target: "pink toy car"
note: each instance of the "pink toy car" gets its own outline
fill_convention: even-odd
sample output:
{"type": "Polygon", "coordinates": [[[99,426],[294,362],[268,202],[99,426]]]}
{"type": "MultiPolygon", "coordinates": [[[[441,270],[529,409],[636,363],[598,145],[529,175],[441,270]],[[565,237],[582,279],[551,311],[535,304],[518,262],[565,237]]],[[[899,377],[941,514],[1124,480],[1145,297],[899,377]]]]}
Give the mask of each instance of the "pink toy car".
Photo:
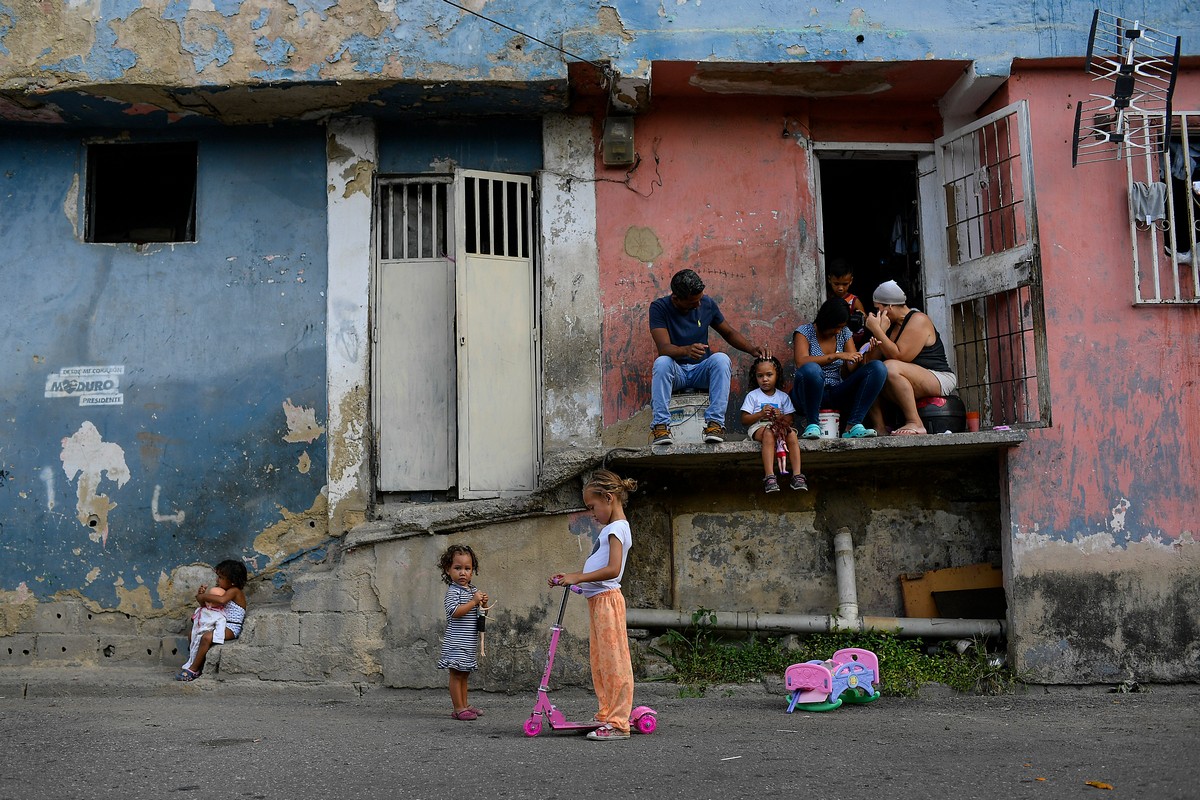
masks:
{"type": "Polygon", "coordinates": [[[828,711],[840,707],[843,701],[856,704],[869,703],[879,698],[879,675],[878,658],[873,652],[858,648],[845,648],[834,653],[829,661],[816,660],[789,666],[785,672],[785,688],[789,692],[787,714],[798,707],[807,711],[828,711]]]}

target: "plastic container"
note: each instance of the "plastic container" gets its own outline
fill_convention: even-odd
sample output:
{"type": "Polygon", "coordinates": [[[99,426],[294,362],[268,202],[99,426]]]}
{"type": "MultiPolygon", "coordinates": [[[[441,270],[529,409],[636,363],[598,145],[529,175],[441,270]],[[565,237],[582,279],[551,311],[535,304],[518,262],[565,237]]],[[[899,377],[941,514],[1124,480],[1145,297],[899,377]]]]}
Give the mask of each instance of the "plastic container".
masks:
{"type": "Polygon", "coordinates": [[[674,394],[669,400],[670,426],[675,443],[698,443],[703,440],[704,414],[710,401],[706,393],[688,393],[674,394]]]}
{"type": "Polygon", "coordinates": [[[964,405],[960,398],[955,395],[922,398],[917,401],[917,411],[928,433],[935,434],[948,432],[953,433],[964,432],[966,425],[966,413],[964,405]]]}
{"type": "Polygon", "coordinates": [[[821,430],[821,438],[838,438],[840,429],[840,413],[831,409],[823,409],[819,412],[818,419],[818,424],[821,430]]]}
{"type": "Polygon", "coordinates": [[[966,414],[966,428],[967,432],[978,432],[980,429],[980,421],[979,412],[969,411],[966,414]]]}

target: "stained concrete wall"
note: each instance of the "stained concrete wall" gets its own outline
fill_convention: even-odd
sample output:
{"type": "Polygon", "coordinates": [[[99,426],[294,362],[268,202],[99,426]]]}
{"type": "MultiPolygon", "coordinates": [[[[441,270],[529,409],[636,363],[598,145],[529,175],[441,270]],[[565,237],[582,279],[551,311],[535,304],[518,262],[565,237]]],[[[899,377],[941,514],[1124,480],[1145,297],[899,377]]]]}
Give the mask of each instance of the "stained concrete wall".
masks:
{"type": "MultiPolygon", "coordinates": [[[[966,563],[1000,562],[1000,538],[996,459],[987,457],[945,466],[929,464],[918,479],[848,475],[842,470],[812,473],[809,491],[762,496],[757,475],[690,474],[650,467],[625,471],[642,482],[628,507],[633,538],[623,590],[630,608],[671,608],[691,613],[701,607],[770,613],[831,614],[837,605],[832,546],[833,535],[841,526],[852,529],[861,613],[882,616],[903,616],[899,576],[966,563]]],[[[445,620],[442,600],[445,590],[436,562],[448,543],[467,543],[479,554],[481,570],[476,582],[496,606],[489,617],[480,672],[472,676],[472,687],[503,690],[537,685],[562,591],[545,585],[548,575],[580,567],[599,528],[587,513],[574,512],[441,535],[400,536],[353,550],[345,564],[371,562],[370,595],[387,616],[378,657],[384,683],[397,687],[441,687],[447,676],[435,668],[445,620]]],[[[555,686],[588,684],[586,602],[571,597],[555,666],[555,686]]],[[[347,596],[356,591],[353,581],[345,581],[347,596]]]]}

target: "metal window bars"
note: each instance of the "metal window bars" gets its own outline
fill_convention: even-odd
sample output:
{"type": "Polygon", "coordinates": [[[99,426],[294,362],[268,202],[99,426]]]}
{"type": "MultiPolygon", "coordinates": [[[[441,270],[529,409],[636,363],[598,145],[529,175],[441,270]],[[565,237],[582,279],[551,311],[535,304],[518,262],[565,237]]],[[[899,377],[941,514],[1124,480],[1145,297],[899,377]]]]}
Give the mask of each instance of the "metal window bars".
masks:
{"type": "Polygon", "coordinates": [[[468,175],[463,180],[466,217],[465,248],[468,254],[523,258],[530,257],[532,242],[532,218],[530,188],[524,181],[504,180],[468,175]]]}
{"type": "Polygon", "coordinates": [[[1200,220],[1200,193],[1196,192],[1194,183],[1200,176],[1200,112],[1172,112],[1169,124],[1161,113],[1130,116],[1130,127],[1139,130],[1167,132],[1165,146],[1126,160],[1134,291],[1134,304],[1200,304],[1200,255],[1197,250],[1197,224],[1200,220]],[[1154,200],[1136,203],[1137,194],[1154,200]]]}
{"type": "Polygon", "coordinates": [[[385,260],[416,260],[447,257],[447,194],[449,179],[401,178],[381,182],[379,189],[379,237],[380,257],[385,260]]]}
{"type": "Polygon", "coordinates": [[[1014,115],[1007,114],[962,137],[949,142],[944,148],[942,164],[947,216],[946,236],[950,263],[955,265],[1018,247],[1026,243],[1029,235],[1026,219],[1022,150],[1014,115]]]}
{"type": "Polygon", "coordinates": [[[1048,423],[1049,409],[1044,407],[1038,386],[1038,355],[1039,337],[1035,326],[1037,293],[1034,286],[1024,286],[954,305],[952,325],[959,385],[958,392],[966,407],[979,410],[982,426],[1033,426],[1048,423]]]}

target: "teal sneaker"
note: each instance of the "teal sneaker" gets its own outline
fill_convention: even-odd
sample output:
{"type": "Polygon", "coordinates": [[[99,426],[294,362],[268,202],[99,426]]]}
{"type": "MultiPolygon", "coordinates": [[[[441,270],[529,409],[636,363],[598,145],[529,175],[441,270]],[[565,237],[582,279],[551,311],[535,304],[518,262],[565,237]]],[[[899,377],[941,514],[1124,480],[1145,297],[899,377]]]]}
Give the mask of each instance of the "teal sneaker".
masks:
{"type": "Polygon", "coordinates": [[[876,430],[864,427],[861,423],[854,425],[842,434],[842,439],[870,438],[878,436],[876,430]]]}
{"type": "Polygon", "coordinates": [[[808,424],[805,428],[800,438],[809,439],[818,439],[821,435],[821,430],[818,424],[808,424]]]}

